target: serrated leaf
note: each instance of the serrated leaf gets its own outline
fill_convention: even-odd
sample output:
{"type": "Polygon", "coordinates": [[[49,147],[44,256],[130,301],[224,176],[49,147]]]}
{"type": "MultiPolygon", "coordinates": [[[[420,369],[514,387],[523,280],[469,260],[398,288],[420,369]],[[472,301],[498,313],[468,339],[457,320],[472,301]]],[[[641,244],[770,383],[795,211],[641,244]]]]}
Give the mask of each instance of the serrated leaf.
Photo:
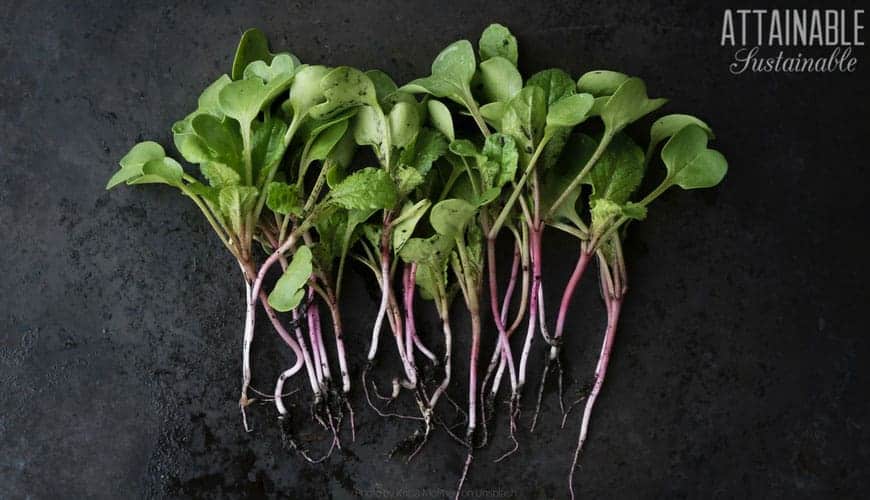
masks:
{"type": "Polygon", "coordinates": [[[425,177],[431,169],[432,165],[435,161],[446,153],[448,146],[445,136],[438,132],[427,128],[422,128],[418,134],[413,146],[413,155],[407,163],[419,172],[421,176],[425,177]]]}
{"type": "Polygon", "coordinates": [[[392,208],[396,203],[398,196],[394,182],[384,170],[368,167],[354,173],[335,186],[330,193],[330,200],[346,209],[354,209],[359,210],[392,208]]]}
{"type": "Polygon", "coordinates": [[[479,51],[481,62],[496,57],[502,57],[509,61],[515,66],[517,65],[518,55],[517,41],[508,28],[500,24],[495,23],[488,26],[482,34],[479,43],[479,51]]]}
{"type": "Polygon", "coordinates": [[[604,152],[585,178],[584,183],[592,186],[592,192],[590,196],[590,204],[602,199],[606,199],[620,206],[625,204],[635,189],[639,186],[644,174],[644,154],[642,149],[638,146],[626,134],[617,134],[612,140],[604,152]]]}
{"type": "Polygon", "coordinates": [[[229,185],[236,185],[241,182],[241,178],[238,172],[234,169],[222,163],[208,161],[200,164],[200,170],[211,186],[216,188],[220,188],[229,185]]]}
{"type": "Polygon", "coordinates": [[[420,172],[413,168],[412,167],[400,166],[396,172],[396,187],[397,191],[400,196],[405,196],[422,184],[424,179],[420,172]]]}
{"type": "Polygon", "coordinates": [[[275,285],[268,298],[269,305],[276,310],[282,312],[287,312],[297,307],[301,302],[304,295],[304,287],[313,271],[311,250],[306,246],[300,246],[294,253],[290,263],[275,285]]]}
{"type": "Polygon", "coordinates": [[[243,223],[248,213],[252,210],[256,200],[258,192],[256,188],[249,186],[230,185],[221,188],[218,196],[220,210],[224,217],[235,234],[242,234],[243,223]]]}
{"type": "Polygon", "coordinates": [[[269,209],[275,213],[283,215],[300,215],[302,212],[302,203],[300,199],[300,193],[296,184],[289,184],[281,182],[271,182],[268,186],[266,205],[269,209]]]}
{"type": "Polygon", "coordinates": [[[478,165],[484,190],[495,188],[499,190],[506,184],[514,179],[519,158],[517,149],[513,138],[504,134],[496,133],[487,137],[482,151],[485,161],[478,165]]]}
{"type": "Polygon", "coordinates": [[[629,202],[622,206],[622,212],[624,216],[630,219],[637,220],[644,220],[647,214],[647,210],[645,206],[638,203],[633,202],[629,202]]]}
{"type": "Polygon", "coordinates": [[[454,127],[451,113],[445,104],[435,99],[428,99],[427,106],[430,120],[433,126],[451,141],[455,139],[454,127]]]}
{"type": "Polygon", "coordinates": [[[495,56],[482,62],[479,67],[480,71],[479,76],[484,98],[489,102],[505,102],[509,100],[521,90],[523,85],[522,77],[513,63],[503,57],[495,56]]]}
{"type": "Polygon", "coordinates": [[[693,189],[713,187],[721,182],[727,172],[727,162],[723,155],[717,151],[707,148],[708,136],[707,131],[696,125],[688,125],[681,130],[668,141],[662,150],[661,156],[667,168],[668,173],[665,183],[676,185],[684,189],[693,189]]]}

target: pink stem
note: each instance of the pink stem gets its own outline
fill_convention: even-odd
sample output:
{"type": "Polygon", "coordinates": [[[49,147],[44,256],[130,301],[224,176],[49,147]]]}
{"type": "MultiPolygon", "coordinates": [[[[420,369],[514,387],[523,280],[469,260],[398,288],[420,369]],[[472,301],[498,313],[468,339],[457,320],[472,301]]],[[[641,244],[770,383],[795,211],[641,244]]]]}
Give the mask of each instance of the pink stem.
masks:
{"type": "Polygon", "coordinates": [[[309,306],[306,313],[309,337],[312,348],[313,360],[318,383],[322,384],[324,380],[324,376],[322,368],[322,364],[319,346],[319,342],[317,338],[314,314],[313,313],[313,288],[309,287],[308,294],[309,306]]]}
{"type": "Polygon", "coordinates": [[[342,391],[347,394],[351,388],[351,384],[347,365],[345,345],[343,339],[343,326],[339,308],[337,302],[336,298],[332,290],[328,288],[327,292],[329,299],[329,307],[332,319],[336,345],[337,354],[338,358],[342,381],[342,391]]]}
{"type": "MultiPolygon", "coordinates": [[[[621,295],[608,300],[608,321],[601,353],[595,375],[595,381],[591,392],[587,400],[582,421],[581,428],[569,476],[569,489],[572,499],[575,498],[573,483],[573,476],[576,469],[581,451],[586,439],[592,410],[604,382],[614,341],[623,298],[621,295]]],[[[604,295],[609,296],[609,292],[604,295]]]]}
{"type": "MultiPolygon", "coordinates": [[[[477,417],[477,369],[480,346],[480,340],[481,328],[479,311],[475,309],[471,311],[472,340],[471,345],[469,372],[469,403],[467,437],[469,440],[469,445],[474,445],[470,442],[476,427],[477,417]]],[[[475,293],[473,290],[469,293],[475,293]]]]}
{"type": "Polygon", "coordinates": [[[515,247],[511,274],[502,304],[499,318],[503,324],[507,321],[508,310],[512,299],[515,288],[519,270],[519,266],[521,261],[519,245],[518,243],[515,247]]]}
{"type": "Polygon", "coordinates": [[[309,293],[309,299],[310,301],[308,309],[314,329],[315,337],[317,340],[317,348],[319,351],[319,355],[324,379],[327,381],[331,380],[331,372],[328,359],[322,332],[322,326],[319,308],[316,302],[316,298],[312,289],[309,293]]]}
{"type": "Polygon", "coordinates": [[[499,294],[498,290],[495,247],[495,240],[489,237],[487,241],[488,273],[489,278],[490,300],[491,311],[498,331],[499,343],[504,361],[507,366],[509,372],[511,383],[511,388],[515,392],[517,388],[517,376],[508,338],[501,312],[500,313],[498,301],[499,294]]]}
{"type": "Polygon", "coordinates": [[[405,288],[405,306],[407,318],[406,330],[410,335],[410,340],[407,340],[406,348],[408,353],[408,358],[413,358],[411,343],[422,353],[435,364],[438,364],[437,356],[429,349],[425,346],[417,333],[414,312],[414,294],[416,283],[417,262],[411,264],[408,279],[405,288]]]}
{"type": "Polygon", "coordinates": [[[558,342],[563,333],[565,322],[572,298],[579,283],[591,259],[591,254],[587,252],[584,244],[574,270],[563,292],[556,324],[556,329],[553,338],[555,342],[550,351],[550,360],[554,360],[558,355],[559,349],[558,342]]]}
{"type": "Polygon", "coordinates": [[[541,251],[541,229],[533,227],[530,231],[530,256],[533,269],[532,287],[530,293],[529,321],[523,350],[520,363],[520,369],[518,386],[523,387],[525,380],[527,362],[537,321],[539,290],[541,278],[541,263],[540,259],[541,251]]]}
{"type": "Polygon", "coordinates": [[[414,345],[413,340],[415,329],[413,305],[413,297],[414,287],[413,282],[416,269],[414,265],[405,263],[403,267],[403,294],[405,314],[405,340],[406,356],[409,360],[413,359],[413,349],[414,345]]]}

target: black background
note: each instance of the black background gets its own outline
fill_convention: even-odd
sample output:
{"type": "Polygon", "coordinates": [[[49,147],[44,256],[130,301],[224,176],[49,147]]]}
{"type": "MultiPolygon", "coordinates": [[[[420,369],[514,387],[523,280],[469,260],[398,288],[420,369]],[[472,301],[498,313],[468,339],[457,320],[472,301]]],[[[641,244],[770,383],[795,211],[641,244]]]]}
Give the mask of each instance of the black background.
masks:
{"type": "MultiPolygon", "coordinates": [[[[868,306],[867,171],[869,54],[857,46],[858,70],[850,74],[728,74],[733,48],[719,46],[722,10],[744,4],[577,2],[540,2],[183,2],[171,6],[147,2],[5,2],[0,9],[0,398],[0,497],[160,497],[285,495],[300,498],[345,498],[377,490],[454,488],[465,452],[440,432],[411,465],[386,457],[395,443],[415,429],[407,422],[383,422],[357,398],[358,441],[321,466],[309,466],[280,446],[273,407],[256,406],[251,413],[256,432],[245,434],[237,410],[243,289],[238,270],[192,204],[171,190],[157,187],[102,190],[119,157],[136,141],[148,138],[171,146],[170,124],[191,110],[202,87],[228,69],[242,29],[257,25],[270,36],[274,48],[291,50],[306,62],[384,69],[401,82],[426,73],[436,52],[456,38],[476,39],[488,22],[503,22],[518,36],[524,74],[557,65],[575,74],[608,67],[645,78],[652,95],[672,98],[666,111],[695,113],[713,125],[731,168],[723,185],[705,193],[670,192],[654,205],[648,220],[631,228],[627,249],[631,284],[607,384],[598,405],[576,485],[582,497],[857,497],[868,479],[868,306]]],[[[503,493],[520,498],[562,498],[580,415],[560,432],[554,396],[549,394],[543,426],[533,435],[521,434],[521,452],[499,465],[491,460],[508,446],[502,421],[495,442],[477,456],[467,488],[478,494],[503,493]]],[[[569,392],[590,380],[605,318],[589,279],[576,300],[567,345],[569,392]]],[[[352,271],[344,306],[353,366],[360,367],[377,301],[367,275],[352,271]]],[[[547,301],[552,307],[576,256],[575,244],[551,232],[545,237],[547,301]]],[[[263,327],[256,342],[255,386],[266,388],[293,356],[263,327]]],[[[435,346],[439,337],[431,315],[420,324],[435,346]]],[[[460,399],[466,374],[460,369],[453,391],[460,399]]],[[[459,332],[467,331],[462,308],[455,308],[459,332]]],[[[530,379],[537,381],[540,351],[536,349],[530,379]]]]}

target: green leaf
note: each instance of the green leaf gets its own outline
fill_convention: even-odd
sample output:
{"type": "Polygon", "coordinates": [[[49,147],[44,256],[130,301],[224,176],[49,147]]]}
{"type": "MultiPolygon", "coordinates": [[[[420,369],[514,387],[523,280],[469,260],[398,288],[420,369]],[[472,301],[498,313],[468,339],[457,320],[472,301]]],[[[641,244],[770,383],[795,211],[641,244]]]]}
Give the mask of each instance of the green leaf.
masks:
{"type": "Polygon", "coordinates": [[[241,158],[242,148],[242,141],[237,124],[229,119],[221,119],[208,114],[200,114],[191,119],[191,128],[196,135],[208,149],[208,155],[209,159],[220,162],[242,172],[241,158]]]}
{"type": "Polygon", "coordinates": [[[276,310],[282,312],[287,312],[297,307],[301,302],[304,296],[304,287],[313,271],[311,250],[306,246],[300,246],[294,253],[292,259],[287,268],[276,283],[268,298],[269,305],[276,310]]]}
{"type": "Polygon", "coordinates": [[[221,188],[219,194],[219,204],[220,210],[224,217],[235,234],[242,234],[243,223],[247,215],[254,207],[257,197],[258,192],[256,188],[248,186],[230,185],[221,188]]]}
{"type": "Polygon", "coordinates": [[[433,126],[451,141],[455,139],[454,127],[451,113],[445,104],[435,99],[429,99],[427,104],[430,120],[433,126]]]}
{"type": "Polygon", "coordinates": [[[274,56],[270,63],[262,60],[252,62],[244,69],[244,78],[249,79],[258,78],[268,84],[273,81],[284,79],[289,75],[295,74],[297,63],[291,55],[287,53],[282,53],[274,56]]]}
{"type": "MultiPolygon", "coordinates": [[[[354,140],[352,128],[349,123],[348,128],[343,136],[336,145],[330,152],[327,158],[329,166],[334,166],[342,170],[350,166],[356,151],[356,144],[354,140]]],[[[331,181],[328,173],[327,181],[330,188],[337,184],[338,177],[333,174],[331,181]]]]}
{"type": "Polygon", "coordinates": [[[355,209],[359,210],[392,208],[396,203],[398,195],[394,182],[384,170],[376,168],[369,167],[358,171],[349,176],[332,189],[329,196],[333,202],[347,209],[355,209]]]}
{"type": "Polygon", "coordinates": [[[265,105],[272,101],[276,96],[285,90],[293,78],[293,74],[287,74],[272,81],[267,84],[258,78],[253,78],[231,82],[222,88],[218,97],[220,107],[223,113],[239,122],[245,128],[255,119],[265,105]]]}
{"type": "Polygon", "coordinates": [[[392,242],[393,251],[397,253],[401,251],[402,248],[412,235],[419,221],[430,207],[432,203],[428,200],[424,199],[416,203],[406,202],[398,217],[393,221],[392,242]]]}
{"type": "Polygon", "coordinates": [[[432,165],[435,161],[446,153],[448,146],[446,138],[440,133],[427,128],[422,128],[417,136],[413,146],[413,156],[406,163],[418,171],[420,175],[425,177],[431,169],[432,165]]]}
{"type": "Polygon", "coordinates": [[[150,161],[155,160],[162,160],[165,156],[165,152],[162,146],[152,141],[144,141],[133,146],[129,152],[122,157],[119,163],[121,168],[111,177],[106,186],[106,189],[110,189],[135,177],[142,175],[143,166],[150,161]]]}
{"type": "MultiPolygon", "coordinates": [[[[558,162],[551,168],[546,171],[542,181],[541,198],[542,212],[547,213],[552,205],[570,184],[576,176],[580,172],[591,157],[598,143],[586,134],[577,134],[570,137],[558,162]]],[[[577,212],[577,202],[582,190],[578,188],[570,193],[564,202],[560,204],[554,216],[555,221],[567,220],[580,227],[582,222],[577,212]]]]}
{"type": "Polygon", "coordinates": [[[165,184],[176,187],[182,186],[183,169],[174,159],[167,157],[160,159],[156,159],[149,161],[142,166],[142,175],[128,179],[127,185],[142,184],[165,184]]]}
{"type": "Polygon", "coordinates": [[[284,136],[287,130],[287,126],[282,120],[273,117],[267,123],[255,120],[252,124],[253,139],[252,152],[252,164],[254,168],[254,175],[258,185],[262,185],[266,180],[270,179],[283,158],[288,145],[284,141],[284,136]]]}
{"type": "Polygon", "coordinates": [[[590,171],[588,176],[584,179],[584,183],[592,186],[591,202],[600,199],[606,199],[620,205],[625,204],[633,192],[639,186],[644,174],[644,152],[626,134],[618,134],[611,141],[609,145],[590,171]]]}
{"type": "Polygon", "coordinates": [[[353,134],[356,144],[361,145],[369,145],[375,148],[379,158],[383,158],[386,152],[384,150],[384,143],[386,132],[386,124],[376,109],[372,107],[367,106],[361,108],[353,120],[353,134]]]}
{"type": "Polygon", "coordinates": [[[396,187],[397,191],[400,196],[405,196],[422,184],[424,179],[420,172],[413,168],[412,167],[400,166],[396,173],[396,187]]]}
{"type": "Polygon", "coordinates": [[[228,75],[224,74],[208,86],[200,95],[198,99],[198,108],[195,113],[204,113],[223,118],[223,114],[219,104],[219,93],[225,86],[233,81],[228,75]]]}
{"type": "Polygon", "coordinates": [[[604,105],[601,111],[601,117],[606,127],[611,134],[615,134],[631,123],[664,105],[668,101],[662,98],[648,99],[645,85],[641,79],[634,77],[628,79],[618,87],[616,91],[604,105]]]}
{"type": "Polygon", "coordinates": [[[500,193],[500,188],[514,179],[518,162],[518,152],[513,138],[504,134],[496,133],[487,137],[482,152],[486,160],[479,165],[484,191],[495,187],[499,190],[496,195],[500,193]]]}
{"type": "Polygon", "coordinates": [[[617,72],[605,70],[594,70],[586,73],[580,77],[577,83],[577,91],[588,93],[595,97],[608,96],[614,94],[623,83],[629,79],[628,75],[617,72]]]}
{"type": "Polygon", "coordinates": [[[309,114],[313,119],[328,119],[355,107],[363,105],[378,106],[376,90],[371,80],[362,72],[354,68],[343,66],[334,69],[324,76],[320,82],[321,90],[327,101],[310,108],[309,114]]]}
{"type": "Polygon", "coordinates": [[[657,145],[663,141],[670,138],[686,126],[693,124],[698,126],[704,130],[710,139],[715,138],[711,128],[703,121],[691,115],[679,114],[671,114],[662,117],[655,121],[651,127],[650,132],[650,142],[649,149],[654,150],[657,145]]]}
{"type": "Polygon", "coordinates": [[[498,198],[501,193],[501,188],[497,187],[493,187],[484,191],[480,196],[475,199],[473,204],[477,207],[482,207],[487,205],[493,201],[498,198]]]}
{"type": "Polygon", "coordinates": [[[365,74],[371,81],[375,87],[377,99],[381,107],[385,112],[389,110],[392,103],[389,102],[387,98],[396,92],[398,88],[396,84],[388,74],[380,70],[370,70],[365,72],[365,74]]]}
{"type": "Polygon", "coordinates": [[[507,103],[499,102],[494,102],[483,105],[480,109],[480,113],[487,123],[488,123],[498,130],[502,129],[503,118],[509,107],[507,103]]]}
{"type": "Polygon", "coordinates": [[[462,234],[466,226],[472,219],[478,208],[465,200],[452,198],[444,200],[436,204],[432,209],[430,215],[430,223],[437,233],[449,237],[456,237],[462,234]]]}
{"type": "Polygon", "coordinates": [[[275,213],[283,215],[300,215],[302,212],[302,203],[297,185],[280,182],[271,182],[268,187],[266,202],[267,207],[275,213]]]}
{"type": "Polygon", "coordinates": [[[476,71],[476,63],[473,49],[471,43],[466,40],[461,40],[451,44],[439,53],[431,65],[431,76],[415,80],[399,89],[411,93],[420,93],[425,92],[438,97],[446,97],[462,104],[466,104],[465,100],[470,99],[470,83],[476,71]]]}
{"type": "Polygon", "coordinates": [[[241,182],[241,178],[238,172],[234,169],[222,163],[208,161],[200,164],[200,169],[202,173],[206,178],[211,186],[218,188],[229,185],[236,185],[241,182]]]}
{"type": "Polygon", "coordinates": [[[612,223],[623,215],[623,207],[619,204],[605,198],[593,200],[590,205],[590,210],[593,232],[600,234],[612,223]]]}
{"type": "Polygon", "coordinates": [[[634,220],[644,220],[647,214],[647,210],[645,206],[638,203],[633,202],[629,202],[622,206],[623,217],[624,216],[634,220]]]}
{"type": "Polygon", "coordinates": [[[668,141],[662,150],[661,156],[667,168],[667,177],[663,185],[676,185],[684,189],[692,189],[713,187],[721,182],[727,172],[727,162],[723,155],[717,151],[707,148],[708,136],[707,131],[696,125],[688,125],[681,130],[668,141]]]}
{"type": "Polygon", "coordinates": [[[577,125],[582,122],[588,117],[588,113],[592,106],[594,99],[590,94],[584,93],[580,94],[574,94],[556,101],[549,107],[546,117],[546,125],[552,132],[555,127],[569,128],[577,125]]]}
{"type": "Polygon", "coordinates": [[[466,139],[459,139],[452,141],[449,145],[449,150],[453,153],[461,157],[472,158],[476,161],[481,155],[474,143],[466,139]]]}
{"type": "Polygon", "coordinates": [[[232,67],[232,80],[238,80],[242,79],[245,68],[253,61],[262,61],[271,62],[273,56],[269,51],[269,43],[264,33],[260,29],[253,28],[244,32],[237,48],[232,67]]]}
{"type": "Polygon", "coordinates": [[[343,210],[333,210],[327,216],[318,218],[314,226],[318,235],[318,241],[313,251],[316,262],[321,269],[328,270],[332,269],[332,263],[336,258],[340,256],[342,249],[342,240],[347,224],[348,212],[343,210]]]}
{"type": "Polygon", "coordinates": [[[543,170],[548,169],[555,165],[558,161],[567,142],[572,130],[571,128],[557,127],[550,130],[550,139],[545,146],[538,163],[543,170]]]}
{"type": "Polygon", "coordinates": [[[403,148],[413,143],[420,129],[422,122],[422,117],[418,109],[418,105],[405,102],[400,102],[394,106],[387,117],[390,130],[390,135],[391,143],[393,147],[403,148]]]}
{"type": "Polygon", "coordinates": [[[480,59],[483,61],[496,57],[502,57],[509,61],[515,66],[517,65],[518,55],[517,40],[505,26],[496,23],[487,27],[482,34],[479,43],[479,49],[480,59]]]}
{"type": "Polygon", "coordinates": [[[349,124],[348,120],[343,120],[333,124],[319,133],[313,141],[308,151],[306,161],[325,160],[341,140],[344,136],[348,128],[349,124]]]}
{"type": "Polygon", "coordinates": [[[526,83],[527,86],[536,86],[543,90],[548,107],[554,103],[562,99],[575,94],[575,83],[568,73],[560,69],[548,69],[537,73],[530,77],[526,83]]]}
{"type": "Polygon", "coordinates": [[[543,90],[535,86],[525,86],[508,104],[508,108],[502,118],[501,132],[513,137],[517,143],[520,151],[526,155],[532,155],[538,143],[543,137],[547,114],[547,107],[543,90]]]}
{"type": "Polygon", "coordinates": [[[484,99],[489,102],[503,101],[508,101],[522,89],[523,84],[521,75],[513,63],[503,57],[495,56],[482,62],[479,67],[480,71],[480,80],[482,87],[484,99]]]}
{"type": "Polygon", "coordinates": [[[172,125],[173,141],[176,148],[183,158],[190,163],[196,164],[211,160],[212,153],[201,138],[195,134],[191,125],[192,119],[199,114],[195,112],[184,119],[176,122],[172,125]]]}
{"type": "Polygon", "coordinates": [[[290,88],[290,95],[288,102],[293,111],[293,120],[296,121],[303,119],[308,113],[310,109],[324,102],[326,98],[321,87],[321,82],[326,75],[330,73],[330,69],[324,66],[316,65],[306,65],[299,69],[294,76],[293,82],[290,88]]]}

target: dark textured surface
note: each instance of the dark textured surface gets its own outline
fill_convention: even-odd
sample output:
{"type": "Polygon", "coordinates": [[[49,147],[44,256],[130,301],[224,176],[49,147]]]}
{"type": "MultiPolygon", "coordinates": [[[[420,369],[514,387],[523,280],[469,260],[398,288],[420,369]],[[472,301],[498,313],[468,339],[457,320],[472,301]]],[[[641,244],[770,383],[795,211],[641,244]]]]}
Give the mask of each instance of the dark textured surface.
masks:
{"type": "MultiPolygon", "coordinates": [[[[657,7],[577,0],[543,8],[526,2],[432,4],[341,2],[193,2],[171,6],[129,1],[105,4],[51,1],[3,2],[0,19],[0,363],[0,498],[176,497],[285,495],[298,498],[345,498],[379,489],[454,488],[465,452],[440,433],[410,466],[386,456],[395,443],[414,429],[410,423],[382,421],[356,399],[359,440],[321,466],[308,466],[281,446],[271,406],[252,410],[256,433],[243,433],[237,408],[243,294],[239,273],[191,204],[166,188],[102,190],[118,159],[134,141],[149,137],[170,145],[169,125],[192,107],[201,88],[228,68],[238,35],[249,26],[263,27],[278,48],[289,48],[305,61],[383,68],[401,81],[423,74],[439,48],[460,37],[475,38],[490,20],[505,23],[517,33],[525,72],[561,65],[576,75],[590,68],[608,67],[645,77],[652,94],[672,97],[668,110],[697,113],[713,124],[732,168],[723,186],[708,193],[668,193],[654,208],[647,222],[632,227],[627,248],[631,283],[612,366],[577,478],[582,497],[857,497],[867,482],[870,457],[867,303],[867,144],[870,107],[867,49],[858,47],[858,72],[845,75],[728,75],[731,49],[718,47],[721,8],[668,2],[657,7]]],[[[561,432],[552,393],[543,425],[534,436],[523,434],[521,452],[500,465],[490,460],[508,446],[502,421],[497,440],[476,460],[468,488],[526,498],[564,498],[566,474],[578,427],[577,414],[561,432]]],[[[567,347],[573,391],[591,375],[605,318],[589,281],[578,298],[567,347]]],[[[353,272],[347,292],[346,312],[355,367],[364,355],[376,300],[362,273],[353,272]]],[[[255,386],[266,388],[292,356],[263,328],[256,343],[255,386]]],[[[572,242],[550,234],[545,265],[551,307],[576,253],[572,242]]],[[[454,391],[461,398],[464,374],[460,369],[454,391]]],[[[431,318],[423,326],[435,338],[431,318]]]]}

